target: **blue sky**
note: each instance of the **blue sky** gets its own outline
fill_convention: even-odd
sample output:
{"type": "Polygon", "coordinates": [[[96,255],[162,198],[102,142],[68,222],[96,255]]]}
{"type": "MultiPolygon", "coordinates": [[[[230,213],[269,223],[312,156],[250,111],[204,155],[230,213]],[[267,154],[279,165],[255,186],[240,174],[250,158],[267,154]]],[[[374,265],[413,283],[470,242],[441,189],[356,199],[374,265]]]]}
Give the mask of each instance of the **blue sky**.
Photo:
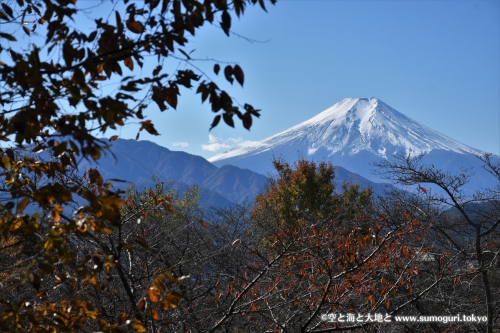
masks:
{"type": "MultiPolygon", "coordinates": [[[[242,19],[233,18],[232,31],[238,34],[227,37],[217,25],[206,25],[185,48],[196,59],[193,63],[232,95],[240,104],[249,103],[262,111],[261,118],[255,121],[250,131],[245,130],[238,122],[235,130],[222,124],[208,132],[214,115],[207,104],[201,104],[200,96],[189,90],[182,90],[177,110],[170,109],[160,113],[154,102],[146,113],[162,135],[155,137],[142,131],[141,139],[153,141],[172,150],[182,150],[208,158],[243,141],[260,140],[308,119],[347,97],[377,97],[397,110],[425,125],[470,146],[500,155],[500,0],[385,1],[279,0],[275,7],[268,3],[268,13],[263,12],[259,6],[249,7],[242,19]],[[211,59],[240,65],[245,72],[245,83],[243,89],[238,85],[232,86],[221,77],[217,78],[212,70],[214,63],[211,59]]],[[[91,16],[107,12],[100,1],[82,0],[77,3],[98,9],[88,10],[91,16]]],[[[118,134],[123,138],[135,138],[139,124],[130,124],[120,129],[118,134]]],[[[170,62],[171,72],[186,63],[170,62]]],[[[29,42],[29,38],[18,31],[17,40],[29,42]]],[[[112,7],[108,1],[104,7],[112,7]]]]}
{"type": "MultiPolygon", "coordinates": [[[[235,36],[226,37],[218,27],[206,27],[186,49],[193,52],[193,57],[238,63],[245,72],[245,88],[220,84],[241,103],[248,102],[263,112],[248,132],[240,125],[233,129],[221,125],[209,132],[209,126],[213,117],[208,104],[201,106],[199,96],[184,90],[177,111],[169,110],[161,114],[154,110],[150,115],[162,136],[155,137],[141,133],[141,138],[153,141],[168,148],[209,157],[245,140],[259,140],[306,120],[346,97],[377,97],[394,108],[421,123],[472,147],[499,154],[500,150],[500,1],[303,1],[281,0],[266,13],[256,8],[249,9],[243,18],[233,23],[233,31],[256,42],[235,36]]],[[[215,78],[211,69],[214,62],[200,61],[196,65],[204,69],[210,77],[215,78]]],[[[136,128],[131,126],[121,131],[121,137],[135,137],[136,128]]]]}

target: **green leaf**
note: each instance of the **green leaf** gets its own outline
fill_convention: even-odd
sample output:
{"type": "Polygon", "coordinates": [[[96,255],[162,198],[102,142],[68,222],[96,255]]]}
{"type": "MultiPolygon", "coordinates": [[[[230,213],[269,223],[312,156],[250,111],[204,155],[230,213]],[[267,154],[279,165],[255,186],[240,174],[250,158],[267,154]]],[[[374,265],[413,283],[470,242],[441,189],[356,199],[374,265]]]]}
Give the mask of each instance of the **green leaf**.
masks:
{"type": "Polygon", "coordinates": [[[214,67],[214,71],[217,76],[220,70],[220,66],[219,64],[215,64],[214,67]]]}

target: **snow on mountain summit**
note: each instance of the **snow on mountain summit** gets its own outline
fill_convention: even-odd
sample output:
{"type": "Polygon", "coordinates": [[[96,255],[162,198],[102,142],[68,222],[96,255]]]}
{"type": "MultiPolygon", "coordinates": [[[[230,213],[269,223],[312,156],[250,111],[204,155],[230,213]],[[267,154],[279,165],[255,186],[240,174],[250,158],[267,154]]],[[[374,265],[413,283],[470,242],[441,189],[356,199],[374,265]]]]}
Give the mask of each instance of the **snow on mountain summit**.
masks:
{"type": "Polygon", "coordinates": [[[225,162],[223,160],[258,154],[271,151],[280,154],[283,150],[288,151],[292,150],[301,152],[308,155],[314,155],[320,150],[322,155],[354,155],[364,151],[382,157],[387,157],[395,153],[414,154],[426,153],[435,150],[442,150],[462,154],[480,151],[458,142],[419,123],[392,108],[377,98],[346,98],[310,119],[261,141],[240,145],[226,152],[216,155],[209,159],[210,162],[225,162]]]}

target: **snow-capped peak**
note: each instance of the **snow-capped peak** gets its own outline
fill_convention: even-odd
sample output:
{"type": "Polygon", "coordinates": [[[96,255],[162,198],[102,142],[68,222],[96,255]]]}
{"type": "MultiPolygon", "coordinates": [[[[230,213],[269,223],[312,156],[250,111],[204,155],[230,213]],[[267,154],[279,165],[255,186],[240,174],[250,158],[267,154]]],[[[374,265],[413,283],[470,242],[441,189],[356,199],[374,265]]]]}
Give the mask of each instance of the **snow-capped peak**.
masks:
{"type": "Polygon", "coordinates": [[[270,150],[279,154],[283,150],[301,151],[313,156],[320,148],[323,155],[331,155],[341,153],[351,155],[366,151],[382,157],[386,157],[395,153],[416,154],[438,150],[452,151],[460,154],[473,152],[480,153],[479,151],[460,143],[413,120],[392,108],[377,98],[347,98],[309,119],[284,131],[258,142],[238,146],[226,152],[216,155],[208,160],[212,162],[262,153],[270,150]]]}

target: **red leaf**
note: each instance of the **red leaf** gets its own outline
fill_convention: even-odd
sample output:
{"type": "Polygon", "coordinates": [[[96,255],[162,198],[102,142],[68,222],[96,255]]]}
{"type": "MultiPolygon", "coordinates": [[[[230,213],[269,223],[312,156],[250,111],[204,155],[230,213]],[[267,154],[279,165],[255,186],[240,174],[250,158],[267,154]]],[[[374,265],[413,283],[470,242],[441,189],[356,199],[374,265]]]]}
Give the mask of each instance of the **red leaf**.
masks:
{"type": "Polygon", "coordinates": [[[152,309],[151,312],[152,318],[157,321],[159,320],[159,315],[157,310],[156,309],[152,309]]]}
{"type": "Polygon", "coordinates": [[[208,224],[204,221],[200,219],[198,221],[204,228],[208,228],[208,224]]]}

